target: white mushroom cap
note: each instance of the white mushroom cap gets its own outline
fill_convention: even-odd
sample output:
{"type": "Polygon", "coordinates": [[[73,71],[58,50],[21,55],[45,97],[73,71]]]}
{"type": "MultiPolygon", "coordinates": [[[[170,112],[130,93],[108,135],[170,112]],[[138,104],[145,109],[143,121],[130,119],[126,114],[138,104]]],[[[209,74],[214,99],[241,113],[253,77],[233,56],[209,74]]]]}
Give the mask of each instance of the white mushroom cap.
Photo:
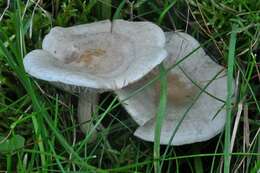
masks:
{"type": "Polygon", "coordinates": [[[157,26],[149,22],[131,22],[120,20],[116,20],[111,22],[109,20],[88,24],[75,26],[66,28],[58,27],[54,27],[47,36],[43,39],[43,50],[35,50],[26,55],[24,62],[25,69],[30,75],[43,80],[71,85],[103,90],[112,90],[121,88],[140,79],[157,65],[162,62],[167,55],[166,50],[164,50],[165,38],[163,31],[157,26]]]}
{"type": "MultiPolygon", "coordinates": [[[[171,145],[180,145],[203,141],[210,139],[222,131],[225,123],[226,111],[224,107],[224,102],[226,99],[227,91],[225,71],[223,67],[215,63],[210,57],[206,55],[203,49],[200,48],[182,62],[168,72],[168,99],[167,104],[166,117],[162,126],[160,142],[162,144],[168,144],[171,137],[180,120],[187,110],[189,106],[193,104],[195,96],[199,96],[198,99],[187,113],[178,130],[170,144],[171,145]],[[216,79],[212,80],[221,70],[223,70],[216,79]],[[209,83],[204,93],[202,89],[209,83]]],[[[136,95],[125,101],[125,107],[132,117],[140,126],[135,132],[135,136],[147,141],[154,141],[155,123],[160,87],[158,82],[153,85],[151,85],[136,95]]],[[[167,59],[164,60],[164,66],[168,68],[180,60],[200,46],[200,44],[192,37],[186,33],[176,32],[166,33],[166,48],[169,54],[167,59]]],[[[116,91],[122,101],[132,93],[145,84],[147,79],[133,84],[121,90],[116,91]]],[[[153,75],[146,77],[151,79],[153,75]]]]}

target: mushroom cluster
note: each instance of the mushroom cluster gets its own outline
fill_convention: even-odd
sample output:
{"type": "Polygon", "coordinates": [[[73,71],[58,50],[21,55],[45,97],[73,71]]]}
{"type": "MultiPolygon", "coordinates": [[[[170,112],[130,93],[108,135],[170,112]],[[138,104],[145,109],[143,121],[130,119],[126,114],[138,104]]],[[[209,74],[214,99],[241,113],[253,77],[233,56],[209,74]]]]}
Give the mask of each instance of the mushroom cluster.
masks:
{"type": "MultiPolygon", "coordinates": [[[[27,73],[36,78],[47,81],[70,92],[79,93],[78,114],[78,120],[81,125],[81,130],[87,134],[92,126],[91,119],[91,115],[95,110],[98,103],[98,96],[100,92],[109,91],[113,91],[118,95],[119,99],[124,100],[133,92],[144,84],[158,74],[156,67],[162,62],[166,68],[169,68],[201,45],[192,37],[187,34],[179,32],[164,33],[158,26],[150,22],[132,22],[121,20],[116,20],[112,21],[106,20],[98,22],[64,28],[55,26],[43,40],[42,49],[34,50],[25,56],[24,61],[24,66],[27,73]]],[[[167,115],[163,124],[161,134],[161,144],[179,145],[197,142],[207,140],[218,134],[223,128],[225,121],[225,110],[223,107],[227,94],[225,73],[224,69],[209,58],[200,47],[181,63],[169,70],[168,77],[168,92],[167,115]],[[176,134],[172,134],[179,122],[180,124],[176,134]]],[[[147,141],[154,141],[154,136],[155,120],[157,104],[159,100],[158,95],[160,91],[160,84],[154,83],[138,94],[124,101],[123,105],[134,120],[139,126],[135,133],[136,136],[147,141]]]]}

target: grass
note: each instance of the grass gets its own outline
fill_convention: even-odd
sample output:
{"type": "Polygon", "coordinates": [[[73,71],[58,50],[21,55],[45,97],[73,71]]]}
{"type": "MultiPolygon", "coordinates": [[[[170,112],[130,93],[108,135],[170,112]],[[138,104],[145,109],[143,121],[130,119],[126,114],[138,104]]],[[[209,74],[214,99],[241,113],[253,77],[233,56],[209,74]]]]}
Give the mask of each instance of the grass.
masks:
{"type": "Polygon", "coordinates": [[[232,97],[234,92],[233,85],[233,71],[235,63],[234,61],[235,57],[236,41],[236,36],[235,29],[236,29],[234,26],[232,33],[230,37],[230,42],[229,46],[228,59],[227,86],[228,94],[226,104],[227,114],[226,118],[225,133],[224,153],[224,172],[226,173],[230,172],[230,156],[231,148],[230,150],[231,142],[231,128],[232,108],[232,97]]]}
{"type": "MultiPolygon", "coordinates": [[[[260,2],[256,0],[247,1],[241,0],[227,1],[227,0],[204,2],[196,0],[177,1],[171,0],[138,0],[133,3],[128,1],[96,0],[83,1],[79,0],[71,1],[49,0],[45,1],[21,0],[10,2],[9,6],[0,22],[0,173],[5,171],[12,172],[196,172],[248,172],[257,173],[260,168],[260,140],[259,129],[260,121],[259,117],[260,111],[259,101],[260,85],[259,63],[260,53],[259,41],[260,33],[260,2]],[[140,140],[132,135],[137,126],[122,107],[116,96],[106,93],[101,95],[101,100],[96,117],[93,121],[97,127],[101,122],[105,128],[98,131],[96,143],[89,143],[90,135],[81,134],[76,118],[76,106],[77,97],[55,88],[44,82],[32,79],[25,73],[22,62],[24,55],[35,48],[40,48],[43,37],[49,32],[50,28],[56,25],[67,26],[101,20],[110,19],[147,20],[159,24],[165,31],[178,30],[186,31],[198,39],[209,55],[219,63],[227,67],[229,97],[225,103],[227,110],[227,121],[225,131],[209,141],[181,146],[159,146],[160,130],[163,120],[166,102],[167,89],[165,75],[158,76],[130,95],[127,99],[140,92],[157,80],[161,81],[162,87],[157,119],[155,142],[151,143],[140,140]],[[231,99],[232,93],[232,77],[236,82],[235,94],[231,99]],[[236,114],[241,110],[241,116],[235,129],[236,114]],[[7,140],[14,142],[11,148],[3,148],[4,144],[8,144],[7,140]],[[230,143],[232,131],[237,131],[234,142],[230,143]],[[234,150],[229,150],[232,144],[234,150]],[[235,30],[232,26],[236,26],[235,30]]],[[[0,1],[0,13],[6,9],[7,1],[0,1]]],[[[182,63],[188,56],[176,63],[182,63]]],[[[173,131],[174,136],[178,128],[173,131]]],[[[165,69],[164,74],[170,69],[165,69]]]]}
{"type": "Polygon", "coordinates": [[[166,115],[167,95],[168,88],[167,81],[167,76],[166,69],[162,66],[164,65],[160,65],[160,89],[161,87],[160,96],[160,100],[156,117],[156,122],[154,136],[154,161],[155,159],[154,166],[154,171],[157,172],[161,172],[160,159],[160,143],[161,129],[163,125],[164,120],[166,115]]]}

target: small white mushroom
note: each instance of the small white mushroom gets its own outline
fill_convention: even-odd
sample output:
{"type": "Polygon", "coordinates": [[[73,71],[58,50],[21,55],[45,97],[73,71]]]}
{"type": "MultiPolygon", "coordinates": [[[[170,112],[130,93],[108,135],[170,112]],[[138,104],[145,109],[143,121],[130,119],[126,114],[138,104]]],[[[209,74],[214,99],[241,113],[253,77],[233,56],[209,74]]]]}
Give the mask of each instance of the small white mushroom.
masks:
{"type": "MultiPolygon", "coordinates": [[[[163,31],[157,26],[149,22],[130,22],[122,20],[118,20],[112,21],[107,20],[98,22],[64,28],[60,27],[54,27],[43,41],[42,49],[34,50],[24,57],[24,66],[27,73],[36,78],[50,82],[72,92],[78,91],[79,95],[78,114],[78,119],[81,124],[91,120],[91,113],[97,104],[97,93],[99,92],[120,89],[140,79],[150,71],[157,65],[168,55],[164,48],[165,38],[163,31]]],[[[90,124],[86,124],[80,128],[87,134],[90,124]]]]}
{"type": "MultiPolygon", "coordinates": [[[[161,144],[180,145],[203,141],[210,139],[222,131],[225,123],[226,110],[224,104],[227,94],[225,71],[223,67],[214,62],[210,57],[206,55],[203,49],[199,48],[200,44],[192,37],[186,33],[178,32],[170,32],[166,34],[166,49],[169,55],[164,61],[164,65],[167,69],[189,54],[194,50],[198,48],[195,52],[169,71],[167,75],[168,85],[168,93],[166,117],[162,126],[160,142],[161,144]],[[175,135],[173,136],[174,131],[186,111],[187,113],[180,125],[175,135]],[[202,89],[207,85],[206,92],[202,89]],[[218,74],[217,79],[212,79],[218,74]],[[188,112],[187,110],[191,105],[191,108],[188,112]],[[194,100],[195,96],[199,99],[194,100]],[[170,140],[173,135],[172,141],[170,140]]],[[[140,127],[135,132],[135,136],[147,141],[154,141],[155,123],[157,107],[159,100],[160,87],[159,80],[136,95],[125,101],[125,108],[140,127]]],[[[153,72],[141,80],[122,89],[116,92],[120,99],[123,100],[154,77],[158,73],[155,69],[153,72]]]]}

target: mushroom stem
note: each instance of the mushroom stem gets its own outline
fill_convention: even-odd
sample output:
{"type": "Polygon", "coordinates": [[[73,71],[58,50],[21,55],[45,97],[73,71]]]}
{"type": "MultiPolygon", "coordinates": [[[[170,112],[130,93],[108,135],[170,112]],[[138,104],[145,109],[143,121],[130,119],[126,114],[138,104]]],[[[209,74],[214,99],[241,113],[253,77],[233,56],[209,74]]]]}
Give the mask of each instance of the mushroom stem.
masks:
{"type": "Polygon", "coordinates": [[[95,127],[94,126],[92,122],[92,114],[96,112],[96,107],[98,103],[98,94],[95,92],[83,92],[79,94],[78,109],[78,115],[77,113],[79,124],[80,122],[80,129],[86,134],[90,132],[91,130],[92,132],[92,136],[94,137],[97,131],[95,130],[97,129],[91,129],[95,127]]]}

